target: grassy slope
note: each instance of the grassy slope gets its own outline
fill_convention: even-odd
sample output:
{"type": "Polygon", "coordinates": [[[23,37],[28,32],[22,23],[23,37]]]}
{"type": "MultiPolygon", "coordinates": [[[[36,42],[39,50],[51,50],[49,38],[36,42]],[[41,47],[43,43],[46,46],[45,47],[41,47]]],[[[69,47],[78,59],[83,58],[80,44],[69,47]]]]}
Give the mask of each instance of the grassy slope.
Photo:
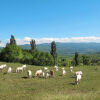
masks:
{"type": "MultiPolygon", "coordinates": [[[[66,67],[67,73],[67,75],[63,77],[59,75],[61,75],[61,67],[59,72],[55,72],[55,78],[46,79],[40,78],[32,78],[30,79],[26,78],[22,78],[27,76],[27,70],[30,69],[31,69],[33,73],[38,69],[41,67],[36,66],[32,66],[26,65],[28,66],[26,70],[22,73],[15,73],[16,66],[17,67],[22,65],[21,64],[7,63],[7,66],[9,66],[13,67],[13,73],[9,74],[6,74],[7,68],[2,71],[4,72],[0,72],[0,100],[41,100],[39,99],[44,100],[100,100],[100,67],[98,66],[95,67],[99,67],[97,71],[93,70],[96,68],[92,66],[76,67],[74,69],[75,71],[80,70],[84,71],[83,72],[83,76],[80,84],[78,85],[74,85],[75,79],[73,78],[71,78],[71,74],[68,67],[66,67]]],[[[3,62],[0,62],[0,66],[2,63],[3,62]]],[[[48,68],[51,69],[53,68],[48,68]]]]}

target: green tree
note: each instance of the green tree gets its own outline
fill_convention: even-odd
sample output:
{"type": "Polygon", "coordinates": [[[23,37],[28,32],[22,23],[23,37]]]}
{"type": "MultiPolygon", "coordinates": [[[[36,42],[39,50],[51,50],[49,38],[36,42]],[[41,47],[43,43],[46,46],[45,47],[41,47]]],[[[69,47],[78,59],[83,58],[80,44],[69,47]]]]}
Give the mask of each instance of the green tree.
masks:
{"type": "Polygon", "coordinates": [[[16,41],[13,35],[11,35],[10,42],[11,46],[12,44],[16,45],[16,41]]]}
{"type": "Polygon", "coordinates": [[[22,49],[18,46],[17,46],[14,44],[11,45],[9,44],[8,43],[6,47],[2,49],[1,54],[1,60],[9,62],[16,62],[20,61],[23,56],[22,49]]]}
{"type": "Polygon", "coordinates": [[[51,44],[51,51],[50,52],[53,57],[54,61],[54,65],[57,65],[57,57],[56,48],[56,44],[54,40],[51,44]]]}
{"type": "Polygon", "coordinates": [[[90,62],[90,57],[85,55],[82,56],[83,64],[84,65],[90,65],[91,61],[90,62]]]}
{"type": "Polygon", "coordinates": [[[79,55],[76,51],[75,56],[75,66],[79,65],[78,57],[79,55]]]}
{"type": "Polygon", "coordinates": [[[31,51],[36,50],[36,45],[35,40],[31,40],[30,44],[31,46],[31,50],[33,50],[31,51]]]}

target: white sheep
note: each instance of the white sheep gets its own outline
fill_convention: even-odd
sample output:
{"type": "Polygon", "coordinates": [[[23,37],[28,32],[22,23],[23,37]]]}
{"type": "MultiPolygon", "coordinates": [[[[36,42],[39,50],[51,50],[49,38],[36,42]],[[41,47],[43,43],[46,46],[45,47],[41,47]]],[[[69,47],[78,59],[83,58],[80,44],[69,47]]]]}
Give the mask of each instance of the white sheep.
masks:
{"type": "Polygon", "coordinates": [[[73,72],[73,67],[71,65],[70,70],[70,72],[73,72]]]}
{"type": "Polygon", "coordinates": [[[17,67],[16,69],[16,73],[21,72],[19,71],[23,72],[23,67],[17,67]]]}
{"type": "Polygon", "coordinates": [[[47,70],[49,69],[46,67],[44,67],[45,72],[47,70]]]}
{"type": "Polygon", "coordinates": [[[35,76],[41,76],[43,71],[41,69],[36,71],[35,76]]]}
{"type": "Polygon", "coordinates": [[[26,68],[26,64],[22,66],[24,70],[26,68]]]}
{"type": "Polygon", "coordinates": [[[50,79],[50,72],[46,72],[46,78],[48,78],[49,77],[50,79]]]}
{"type": "Polygon", "coordinates": [[[42,73],[42,77],[45,77],[45,73],[43,71],[42,73]]]}
{"type": "Polygon", "coordinates": [[[7,73],[11,73],[12,72],[12,68],[10,67],[9,66],[7,73]]]}
{"type": "Polygon", "coordinates": [[[78,85],[82,77],[81,74],[78,73],[76,76],[76,84],[78,85]]]}
{"type": "Polygon", "coordinates": [[[2,64],[0,67],[1,72],[3,70],[4,66],[2,64]]]}
{"type": "Polygon", "coordinates": [[[63,67],[62,69],[62,75],[63,77],[66,73],[65,69],[63,67]]]}
{"type": "Polygon", "coordinates": [[[55,65],[54,67],[56,70],[57,72],[58,70],[58,66],[55,65]]]}
{"type": "Polygon", "coordinates": [[[32,76],[32,72],[33,71],[29,70],[27,72],[28,77],[31,78],[32,76]]]}

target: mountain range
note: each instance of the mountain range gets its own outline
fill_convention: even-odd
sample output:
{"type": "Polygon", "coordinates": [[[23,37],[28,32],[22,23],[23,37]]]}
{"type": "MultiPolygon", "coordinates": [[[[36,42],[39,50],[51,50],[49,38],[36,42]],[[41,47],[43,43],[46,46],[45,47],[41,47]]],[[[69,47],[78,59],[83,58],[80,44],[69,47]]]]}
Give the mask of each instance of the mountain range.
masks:
{"type": "MultiPolygon", "coordinates": [[[[56,46],[58,55],[63,55],[74,54],[75,52],[84,53],[99,53],[100,51],[100,43],[58,43],[57,41],[56,46]]],[[[43,51],[50,52],[51,46],[51,44],[49,43],[44,43],[42,44],[37,44],[37,49],[41,51],[43,51]]],[[[31,48],[29,44],[24,44],[26,45],[19,45],[21,48],[26,49],[30,49],[31,48]]]]}

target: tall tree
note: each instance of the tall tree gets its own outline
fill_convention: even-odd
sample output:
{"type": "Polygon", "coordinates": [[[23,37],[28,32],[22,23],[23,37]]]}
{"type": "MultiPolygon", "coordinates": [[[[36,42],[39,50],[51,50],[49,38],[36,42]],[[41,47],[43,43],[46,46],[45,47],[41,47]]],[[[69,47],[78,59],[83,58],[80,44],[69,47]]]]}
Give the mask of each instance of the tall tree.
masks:
{"type": "Polygon", "coordinates": [[[79,55],[76,51],[75,56],[75,66],[79,65],[78,58],[79,55]]]}
{"type": "Polygon", "coordinates": [[[16,45],[16,41],[13,35],[11,35],[10,42],[10,44],[12,44],[16,45]]]}
{"type": "Polygon", "coordinates": [[[57,65],[57,56],[56,49],[56,45],[55,41],[52,41],[51,46],[51,51],[50,52],[53,57],[54,61],[54,65],[57,65]]]}
{"type": "Polygon", "coordinates": [[[32,51],[36,50],[36,45],[35,40],[31,40],[30,42],[31,48],[32,51]]]}

